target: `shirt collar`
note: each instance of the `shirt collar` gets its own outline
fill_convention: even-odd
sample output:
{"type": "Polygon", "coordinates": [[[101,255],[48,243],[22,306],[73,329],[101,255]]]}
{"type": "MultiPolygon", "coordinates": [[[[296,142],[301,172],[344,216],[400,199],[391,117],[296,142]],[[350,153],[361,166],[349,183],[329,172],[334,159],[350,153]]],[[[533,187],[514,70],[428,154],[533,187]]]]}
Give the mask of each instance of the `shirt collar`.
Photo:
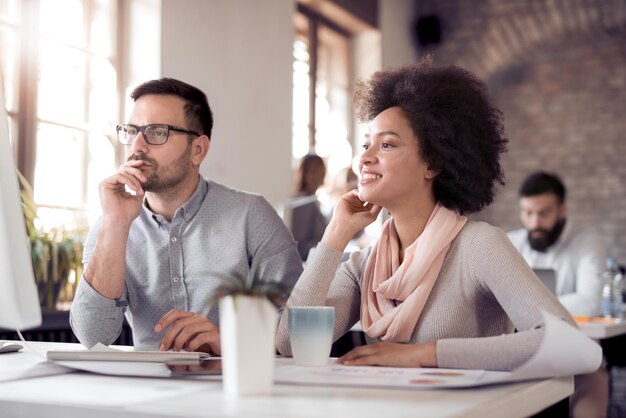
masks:
{"type": "MultiPolygon", "coordinates": [[[[182,216],[186,222],[190,222],[194,217],[200,208],[208,192],[209,186],[209,182],[201,175],[196,189],[188,201],[184,203],[181,207],[176,210],[173,219],[175,219],[182,216]]],[[[163,225],[168,223],[166,219],[161,215],[154,212],[149,208],[145,199],[144,198],[143,207],[144,211],[159,225],[163,225]]]]}
{"type": "Polygon", "coordinates": [[[199,181],[195,191],[189,200],[180,207],[175,213],[174,217],[182,216],[186,222],[190,222],[194,217],[200,208],[208,192],[209,184],[207,180],[203,177],[201,175],[199,181]]]}

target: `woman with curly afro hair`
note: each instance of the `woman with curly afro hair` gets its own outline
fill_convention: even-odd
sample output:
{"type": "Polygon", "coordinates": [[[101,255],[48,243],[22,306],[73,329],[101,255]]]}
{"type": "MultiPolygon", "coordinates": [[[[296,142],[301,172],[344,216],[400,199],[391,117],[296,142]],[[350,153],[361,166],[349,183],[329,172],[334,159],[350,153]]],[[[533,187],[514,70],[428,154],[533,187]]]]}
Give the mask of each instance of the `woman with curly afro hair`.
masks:
{"type": "MultiPolygon", "coordinates": [[[[490,101],[484,83],[462,68],[423,63],[376,73],[370,80],[357,84],[356,103],[359,117],[370,124],[360,159],[360,180],[357,189],[342,196],[320,243],[311,253],[304,271],[290,296],[287,306],[325,305],[335,307],[336,318],[334,338],[339,338],[360,320],[368,344],[354,349],[337,361],[347,365],[373,365],[511,370],[527,361],[536,351],[544,333],[542,311],[547,311],[573,325],[572,317],[551,293],[543,286],[503,231],[486,223],[468,220],[464,215],[481,209],[491,203],[498,185],[504,182],[499,159],[506,146],[501,113],[490,101]],[[339,266],[343,251],[353,235],[375,220],[383,207],[391,213],[377,242],[370,248],[355,252],[339,266]]],[[[282,354],[291,355],[286,314],[279,323],[277,346],[282,354]]]]}

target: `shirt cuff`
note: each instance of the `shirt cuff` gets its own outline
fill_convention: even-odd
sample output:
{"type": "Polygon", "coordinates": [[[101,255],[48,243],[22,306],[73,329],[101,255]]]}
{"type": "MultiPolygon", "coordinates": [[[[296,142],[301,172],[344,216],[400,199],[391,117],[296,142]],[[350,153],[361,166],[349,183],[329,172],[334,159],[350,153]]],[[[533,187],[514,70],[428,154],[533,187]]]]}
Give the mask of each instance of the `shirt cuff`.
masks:
{"type": "Polygon", "coordinates": [[[125,308],[128,304],[125,293],[120,299],[110,299],[97,292],[88,282],[83,275],[77,288],[75,300],[80,304],[87,303],[94,308],[107,308],[111,309],[120,308],[125,308]]]}

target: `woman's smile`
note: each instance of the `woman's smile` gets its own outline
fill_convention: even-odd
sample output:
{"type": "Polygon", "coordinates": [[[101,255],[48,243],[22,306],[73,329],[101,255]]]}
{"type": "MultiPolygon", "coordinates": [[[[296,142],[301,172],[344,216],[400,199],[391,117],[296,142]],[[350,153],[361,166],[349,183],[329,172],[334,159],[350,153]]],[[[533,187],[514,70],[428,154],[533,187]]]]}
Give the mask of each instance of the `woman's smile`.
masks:
{"type": "Polygon", "coordinates": [[[365,184],[375,181],[383,177],[382,176],[382,175],[365,171],[363,171],[361,175],[361,179],[360,184],[364,185],[365,184]]]}

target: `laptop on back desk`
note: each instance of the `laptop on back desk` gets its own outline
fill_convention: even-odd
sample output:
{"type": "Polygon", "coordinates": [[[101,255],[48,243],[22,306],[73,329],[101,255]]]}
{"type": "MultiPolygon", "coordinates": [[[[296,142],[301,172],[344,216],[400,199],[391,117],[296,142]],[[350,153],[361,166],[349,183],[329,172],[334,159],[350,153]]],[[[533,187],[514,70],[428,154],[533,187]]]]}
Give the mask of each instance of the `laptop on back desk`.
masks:
{"type": "Polygon", "coordinates": [[[541,281],[552,293],[556,295],[556,273],[553,269],[533,268],[535,273],[541,281]]]}

